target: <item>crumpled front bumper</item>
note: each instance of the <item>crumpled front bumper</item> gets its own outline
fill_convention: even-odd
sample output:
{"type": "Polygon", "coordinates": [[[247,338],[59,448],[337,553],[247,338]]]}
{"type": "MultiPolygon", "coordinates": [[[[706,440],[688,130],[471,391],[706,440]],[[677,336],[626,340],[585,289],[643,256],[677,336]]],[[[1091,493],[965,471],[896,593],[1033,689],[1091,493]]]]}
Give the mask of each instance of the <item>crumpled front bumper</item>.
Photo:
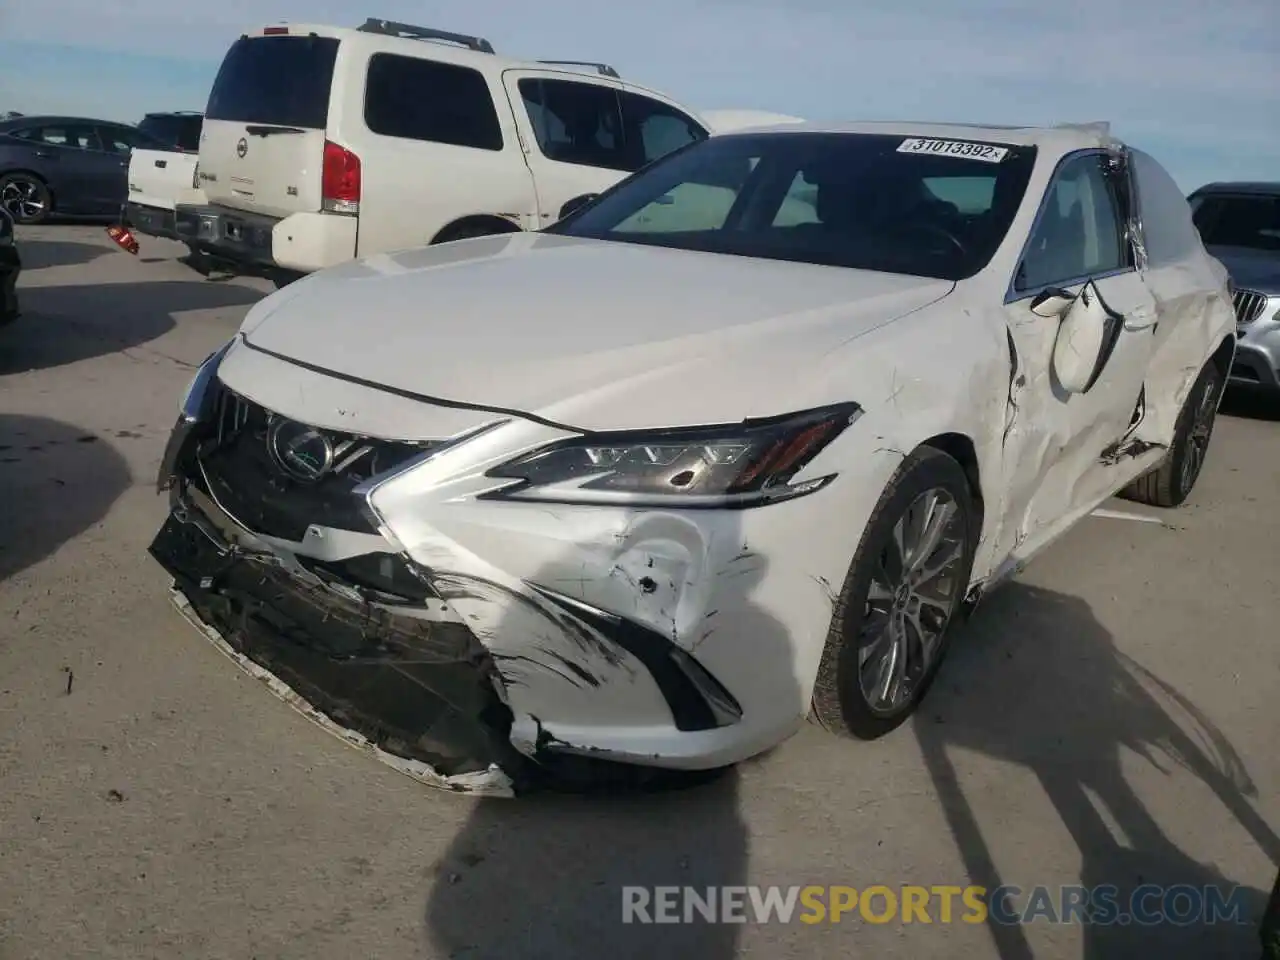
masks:
{"type": "Polygon", "coordinates": [[[242,669],[265,682],[269,689],[330,732],[427,784],[466,792],[506,795],[528,784],[528,760],[513,749],[508,738],[511,718],[492,683],[492,662],[471,633],[461,624],[433,623],[379,611],[331,592],[320,578],[289,570],[250,536],[237,536],[205,501],[202,507],[186,494],[174,494],[172,512],[151,544],[150,553],[174,578],[173,597],[181,612],[242,669]]]}
{"type": "Polygon", "coordinates": [[[494,486],[484,466],[565,437],[567,429],[534,419],[397,398],[240,349],[233,343],[206,362],[194,380],[160,466],[160,485],[170,490],[174,508],[151,549],[204,629],[252,671],[263,671],[311,715],[431,782],[463,790],[510,781],[514,792],[540,785],[584,787],[667,780],[731,765],[779,744],[803,724],[836,598],[860,530],[898,461],[889,450],[842,461],[849,469],[817,494],[750,510],[691,509],[519,502],[485,496],[494,486]],[[319,484],[291,486],[269,445],[278,420],[331,437],[343,450],[372,449],[374,462],[358,477],[330,474],[319,484]]]}

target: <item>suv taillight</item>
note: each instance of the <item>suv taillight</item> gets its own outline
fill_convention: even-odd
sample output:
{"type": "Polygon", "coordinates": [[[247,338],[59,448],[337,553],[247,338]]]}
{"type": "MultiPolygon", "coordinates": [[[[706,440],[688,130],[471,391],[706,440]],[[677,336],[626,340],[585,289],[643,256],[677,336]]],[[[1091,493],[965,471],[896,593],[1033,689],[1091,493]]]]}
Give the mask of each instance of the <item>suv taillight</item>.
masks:
{"type": "Polygon", "coordinates": [[[351,215],[358,214],[361,191],[361,165],[358,156],[337,144],[326,140],[324,146],[322,173],[322,207],[324,211],[351,215]]]}

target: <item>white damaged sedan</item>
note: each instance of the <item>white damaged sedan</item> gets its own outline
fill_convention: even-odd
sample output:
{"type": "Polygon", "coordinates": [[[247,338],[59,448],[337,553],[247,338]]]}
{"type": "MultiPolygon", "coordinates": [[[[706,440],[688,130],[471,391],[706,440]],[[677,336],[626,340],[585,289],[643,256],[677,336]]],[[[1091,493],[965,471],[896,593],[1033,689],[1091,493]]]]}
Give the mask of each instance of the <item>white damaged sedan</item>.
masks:
{"type": "Polygon", "coordinates": [[[1181,504],[1201,472],[1236,337],[1226,271],[1203,250],[1181,191],[1156,161],[1095,125],[1037,129],[897,124],[794,124],[715,136],[667,156],[542,232],[473,239],[357,261],[307,277],[255,305],[235,338],[205,362],[189,389],[159,475],[172,509],[150,552],[171,573],[178,605],[229,656],[319,723],[422,780],[454,789],[503,793],[544,785],[723,767],[779,744],[809,716],[830,730],[872,739],[897,727],[921,701],[943,659],[953,625],[989,590],[1117,491],[1159,507],[1181,504]]]}

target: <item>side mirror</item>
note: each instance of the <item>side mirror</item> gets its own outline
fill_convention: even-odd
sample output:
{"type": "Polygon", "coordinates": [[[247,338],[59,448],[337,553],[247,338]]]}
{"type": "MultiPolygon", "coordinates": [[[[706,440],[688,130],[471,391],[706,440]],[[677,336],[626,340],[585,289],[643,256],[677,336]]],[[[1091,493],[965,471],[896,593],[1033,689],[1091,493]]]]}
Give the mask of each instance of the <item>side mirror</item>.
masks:
{"type": "Polygon", "coordinates": [[[1077,296],[1061,288],[1047,288],[1037,295],[1031,302],[1029,308],[1033,314],[1045,318],[1062,317],[1075,301],[1077,296]]]}
{"type": "Polygon", "coordinates": [[[560,209],[558,219],[563,219],[572,213],[583,207],[597,198],[599,194],[591,193],[575,197],[565,202],[560,209]]]}
{"type": "Polygon", "coordinates": [[[1067,392],[1080,394],[1087,393],[1098,380],[1116,345],[1123,327],[1124,318],[1105,303],[1095,285],[1090,281],[1061,313],[1062,320],[1054,347],[1053,364],[1058,381],[1067,392]]]}

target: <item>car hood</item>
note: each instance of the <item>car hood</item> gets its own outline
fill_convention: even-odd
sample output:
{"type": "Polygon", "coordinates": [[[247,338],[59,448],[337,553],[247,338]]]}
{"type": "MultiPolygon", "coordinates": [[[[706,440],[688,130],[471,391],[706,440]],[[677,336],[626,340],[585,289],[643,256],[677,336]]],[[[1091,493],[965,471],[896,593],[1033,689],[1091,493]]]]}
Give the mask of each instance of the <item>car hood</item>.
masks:
{"type": "MultiPolygon", "coordinates": [[[[474,239],[356,261],[306,277],[258,304],[241,328],[247,345],[325,373],[418,396],[529,414],[581,429],[618,429],[723,422],[798,409],[806,378],[828,353],[859,336],[939,299],[955,287],[950,281],[535,234],[474,239]]],[[[857,400],[857,385],[850,383],[846,399],[857,400]]]]}
{"type": "Polygon", "coordinates": [[[1236,287],[1249,289],[1275,296],[1280,294],[1280,254],[1246,248],[1216,245],[1205,248],[1215,257],[1220,260],[1227,269],[1236,287]]]}

